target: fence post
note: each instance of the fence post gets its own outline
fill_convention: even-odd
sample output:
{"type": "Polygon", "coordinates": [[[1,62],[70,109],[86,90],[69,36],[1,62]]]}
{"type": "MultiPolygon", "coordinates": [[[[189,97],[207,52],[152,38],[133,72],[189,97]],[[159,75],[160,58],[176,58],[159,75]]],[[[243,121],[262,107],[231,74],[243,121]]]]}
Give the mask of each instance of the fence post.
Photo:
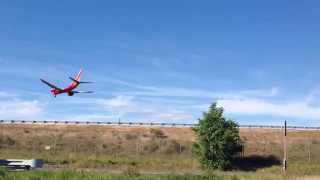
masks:
{"type": "Polygon", "coordinates": [[[284,125],[284,131],[283,142],[284,140],[283,146],[284,144],[283,151],[284,155],[283,156],[283,170],[286,176],[287,166],[287,123],[285,120],[284,125]]]}
{"type": "Polygon", "coordinates": [[[311,143],[309,140],[308,145],[308,161],[311,162],[311,143]]]}

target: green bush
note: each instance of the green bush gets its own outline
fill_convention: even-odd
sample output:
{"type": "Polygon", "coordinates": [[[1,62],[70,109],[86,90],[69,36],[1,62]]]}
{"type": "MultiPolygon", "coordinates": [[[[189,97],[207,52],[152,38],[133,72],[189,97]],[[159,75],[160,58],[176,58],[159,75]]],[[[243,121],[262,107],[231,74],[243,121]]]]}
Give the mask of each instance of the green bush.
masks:
{"type": "Polygon", "coordinates": [[[212,169],[219,169],[223,170],[231,167],[231,163],[233,158],[240,150],[240,139],[238,125],[230,119],[226,119],[223,115],[223,108],[218,108],[215,102],[210,107],[208,112],[204,112],[202,119],[199,119],[199,124],[195,127],[193,129],[197,136],[197,141],[194,145],[194,151],[198,156],[202,165],[207,168],[212,169]]]}
{"type": "Polygon", "coordinates": [[[7,172],[5,168],[4,167],[0,167],[0,180],[5,180],[7,176],[7,172]]]}

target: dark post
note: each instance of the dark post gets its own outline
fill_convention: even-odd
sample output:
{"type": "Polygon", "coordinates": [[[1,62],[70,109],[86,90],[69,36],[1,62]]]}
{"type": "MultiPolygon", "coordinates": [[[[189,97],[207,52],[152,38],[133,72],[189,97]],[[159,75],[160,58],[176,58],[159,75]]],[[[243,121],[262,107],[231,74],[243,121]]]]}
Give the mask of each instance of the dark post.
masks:
{"type": "Polygon", "coordinates": [[[283,142],[284,148],[283,152],[284,150],[283,165],[283,170],[286,175],[287,165],[287,138],[286,140],[287,136],[287,123],[285,120],[284,127],[284,135],[283,140],[284,140],[283,142]]]}

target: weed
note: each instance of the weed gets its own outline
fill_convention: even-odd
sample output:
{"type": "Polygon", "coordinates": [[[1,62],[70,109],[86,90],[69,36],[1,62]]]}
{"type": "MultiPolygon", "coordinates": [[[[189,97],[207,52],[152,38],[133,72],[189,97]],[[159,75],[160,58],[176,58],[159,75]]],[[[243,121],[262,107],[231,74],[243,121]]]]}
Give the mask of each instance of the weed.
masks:
{"type": "Polygon", "coordinates": [[[5,180],[7,176],[7,172],[5,168],[4,167],[0,167],[0,180],[5,180]]]}

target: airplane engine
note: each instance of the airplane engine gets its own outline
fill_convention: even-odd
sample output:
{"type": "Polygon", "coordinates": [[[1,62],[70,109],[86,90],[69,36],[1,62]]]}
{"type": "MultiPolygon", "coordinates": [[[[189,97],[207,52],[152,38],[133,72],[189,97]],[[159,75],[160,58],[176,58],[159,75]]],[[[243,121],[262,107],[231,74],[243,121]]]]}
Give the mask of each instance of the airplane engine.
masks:
{"type": "Polygon", "coordinates": [[[75,94],[72,92],[68,92],[68,96],[73,96],[75,94]]]}

